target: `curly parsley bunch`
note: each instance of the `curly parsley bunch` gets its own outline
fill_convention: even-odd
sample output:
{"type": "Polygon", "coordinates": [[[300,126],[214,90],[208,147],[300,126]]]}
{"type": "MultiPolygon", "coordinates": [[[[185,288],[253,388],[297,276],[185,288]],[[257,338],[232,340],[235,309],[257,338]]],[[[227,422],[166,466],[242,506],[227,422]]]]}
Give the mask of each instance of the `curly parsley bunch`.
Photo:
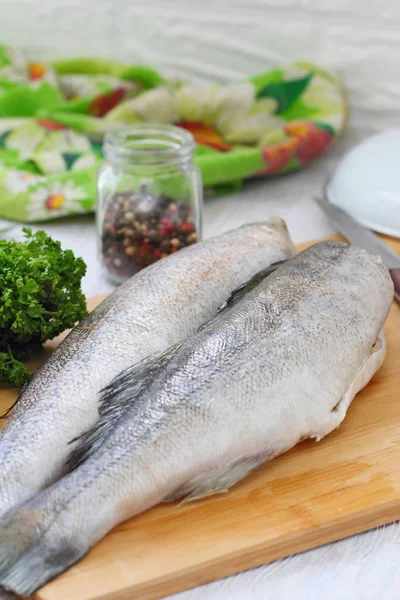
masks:
{"type": "Polygon", "coordinates": [[[82,258],[76,258],[71,250],[62,250],[59,242],[55,241],[43,231],[32,234],[31,229],[24,229],[25,238],[23,242],[0,240],[0,382],[20,386],[31,377],[28,368],[20,361],[27,357],[32,351],[40,348],[45,341],[53,338],[86,316],[86,303],[81,288],[81,281],[86,271],[86,266],[82,258]]]}

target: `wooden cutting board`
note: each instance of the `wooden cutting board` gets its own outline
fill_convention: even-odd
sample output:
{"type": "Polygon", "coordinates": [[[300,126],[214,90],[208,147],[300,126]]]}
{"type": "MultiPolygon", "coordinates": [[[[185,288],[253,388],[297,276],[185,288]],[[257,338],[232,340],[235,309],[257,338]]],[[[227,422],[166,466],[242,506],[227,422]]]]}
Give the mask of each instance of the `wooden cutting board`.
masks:
{"type": "MultiPolygon", "coordinates": [[[[383,367],[364,391],[355,399],[341,428],[319,443],[307,441],[262,467],[228,493],[184,505],[161,505],[119,526],[97,545],[80,563],[38,592],[36,598],[42,600],[146,600],[158,598],[336,540],[400,519],[400,307],[394,304],[385,328],[388,338],[388,353],[383,367]]],[[[0,394],[0,410],[10,404],[14,397],[13,392],[2,390],[0,394]]],[[[400,241],[388,241],[400,254],[400,241]]],[[[100,300],[96,299],[88,304],[92,307],[100,300]]]]}

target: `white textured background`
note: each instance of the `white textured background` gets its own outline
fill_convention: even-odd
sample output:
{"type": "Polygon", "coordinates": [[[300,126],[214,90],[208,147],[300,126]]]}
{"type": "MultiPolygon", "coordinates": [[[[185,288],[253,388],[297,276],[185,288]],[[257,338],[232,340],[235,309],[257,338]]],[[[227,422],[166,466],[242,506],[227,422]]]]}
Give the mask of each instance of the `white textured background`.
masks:
{"type": "MultiPolygon", "coordinates": [[[[248,220],[265,218],[279,212],[287,220],[296,242],[328,234],[333,230],[312,201],[312,195],[319,192],[327,170],[331,170],[343,151],[367,134],[385,127],[400,126],[400,0],[207,0],[30,0],[0,0],[0,40],[27,50],[33,58],[42,58],[86,55],[149,63],[165,70],[182,70],[194,78],[213,77],[221,80],[238,78],[265,70],[287,60],[307,59],[338,70],[349,92],[351,116],[346,135],[327,155],[306,170],[282,179],[248,185],[239,195],[217,199],[207,204],[205,218],[206,236],[248,220]]],[[[400,596],[400,530],[398,524],[340,542],[181,594],[178,600],[321,600],[398,600],[400,596]]],[[[101,277],[94,255],[94,231],[91,218],[87,217],[77,223],[51,224],[46,229],[83,256],[89,265],[89,273],[85,280],[85,292],[90,295],[107,291],[111,288],[101,277]]]]}
{"type": "Polygon", "coordinates": [[[26,49],[34,57],[44,58],[71,55],[104,56],[120,60],[145,62],[169,69],[181,68],[194,77],[212,76],[222,79],[234,79],[272,67],[281,61],[299,58],[317,61],[340,72],[350,93],[353,123],[358,126],[373,122],[388,126],[399,120],[400,84],[400,0],[118,0],[0,0],[0,40],[26,49]]]}

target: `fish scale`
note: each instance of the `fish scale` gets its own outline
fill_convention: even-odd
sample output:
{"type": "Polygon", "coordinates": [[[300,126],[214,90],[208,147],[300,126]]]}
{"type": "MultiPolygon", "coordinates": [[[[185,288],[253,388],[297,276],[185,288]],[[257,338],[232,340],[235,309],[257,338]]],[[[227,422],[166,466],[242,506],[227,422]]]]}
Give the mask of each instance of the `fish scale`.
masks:
{"type": "Polygon", "coordinates": [[[22,595],[30,594],[80,559],[96,541],[118,523],[163,501],[181,497],[192,500],[228,489],[262,464],[307,438],[319,440],[339,426],[356,393],[365,386],[384,360],[386,345],[382,328],[393,299],[393,283],[381,260],[360,249],[338,242],[327,242],[314,246],[288,261],[235,303],[221,311],[218,317],[182,343],[146,359],[122,372],[105,391],[102,401],[110,403],[98,424],[82,437],[80,447],[75,450],[75,469],[22,506],[11,511],[0,521],[0,584],[22,595]],[[113,413],[113,407],[117,408],[117,419],[111,428],[103,427],[113,413]],[[151,372],[144,387],[137,384],[151,372]]]}
{"type": "Polygon", "coordinates": [[[70,333],[46,363],[36,372],[27,388],[23,390],[16,406],[7,422],[0,439],[0,515],[32,495],[60,476],[71,448],[69,443],[94,423],[99,415],[98,393],[122,370],[156,351],[160,351],[194,333],[203,322],[212,316],[231,291],[267,265],[292,256],[296,251],[282,219],[273,218],[268,221],[246,225],[217,237],[184,249],[139,272],[119,288],[70,333]]]}

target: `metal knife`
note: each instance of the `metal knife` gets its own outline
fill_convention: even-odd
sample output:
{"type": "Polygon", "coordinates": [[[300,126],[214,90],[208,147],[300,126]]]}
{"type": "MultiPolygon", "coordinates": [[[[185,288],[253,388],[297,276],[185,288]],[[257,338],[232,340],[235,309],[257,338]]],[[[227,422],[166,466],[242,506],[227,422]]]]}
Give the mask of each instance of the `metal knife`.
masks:
{"type": "Polygon", "coordinates": [[[400,304],[400,256],[397,254],[371,231],[365,228],[352,217],[340,208],[326,200],[319,198],[314,199],[324,211],[341,234],[352,243],[367,250],[372,254],[379,255],[388,269],[394,285],[396,299],[400,304]]]}

